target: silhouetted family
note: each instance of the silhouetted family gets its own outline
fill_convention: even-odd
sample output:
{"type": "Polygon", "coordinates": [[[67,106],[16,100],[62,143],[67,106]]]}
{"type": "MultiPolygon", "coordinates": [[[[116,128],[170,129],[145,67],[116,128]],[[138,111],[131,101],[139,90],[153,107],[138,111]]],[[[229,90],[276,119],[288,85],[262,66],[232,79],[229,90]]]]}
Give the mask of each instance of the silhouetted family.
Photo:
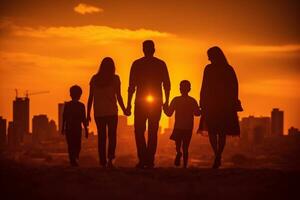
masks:
{"type": "Polygon", "coordinates": [[[193,130],[194,116],[201,116],[198,132],[208,131],[209,138],[215,157],[212,168],[220,168],[221,160],[226,141],[226,135],[240,135],[237,111],[243,111],[238,96],[238,82],[234,69],[229,65],[223,52],[219,47],[213,47],[208,50],[208,57],[211,63],[205,67],[200,95],[200,107],[194,98],[188,95],[192,84],[187,80],[180,81],[180,88],[181,96],[175,97],[169,105],[169,97],[171,86],[168,70],[164,61],[154,57],[155,49],[153,40],[145,40],[143,44],[144,57],[134,61],[131,67],[129,79],[127,107],[125,107],[121,93],[121,82],[119,76],[115,74],[115,65],[112,58],[107,57],[102,60],[99,70],[91,79],[86,114],[84,104],[79,102],[82,92],[81,88],[76,85],[70,88],[71,101],[65,103],[63,118],[63,132],[66,136],[70,162],[71,166],[78,166],[78,161],[81,144],[82,125],[85,129],[86,137],[88,137],[88,125],[91,120],[90,114],[93,105],[94,111],[94,118],[97,126],[99,159],[100,165],[104,167],[113,168],[113,163],[117,141],[118,111],[117,101],[126,117],[131,115],[131,104],[133,95],[136,91],[134,109],[134,129],[138,160],[136,168],[153,168],[155,164],[155,157],[157,146],[157,136],[162,110],[169,118],[175,111],[175,123],[170,139],[175,141],[176,149],[175,165],[179,167],[183,156],[183,167],[186,168],[188,164],[188,152],[193,130]],[[148,137],[147,144],[145,138],[146,124],[148,128],[148,137]],[[164,102],[162,88],[165,95],[164,102]],[[108,140],[108,150],[106,144],[108,140]]]}

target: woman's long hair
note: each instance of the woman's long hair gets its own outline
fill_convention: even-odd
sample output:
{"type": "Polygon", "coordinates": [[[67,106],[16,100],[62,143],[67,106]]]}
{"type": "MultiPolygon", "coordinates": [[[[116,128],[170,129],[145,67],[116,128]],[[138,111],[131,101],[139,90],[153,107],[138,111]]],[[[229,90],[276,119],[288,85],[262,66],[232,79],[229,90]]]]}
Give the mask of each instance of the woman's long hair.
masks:
{"type": "Polygon", "coordinates": [[[99,69],[96,75],[96,84],[99,86],[106,86],[111,84],[113,80],[115,73],[115,65],[113,59],[110,57],[105,57],[101,62],[99,69]]]}
{"type": "Polygon", "coordinates": [[[220,47],[215,46],[208,49],[207,53],[209,58],[212,63],[214,63],[224,65],[229,65],[227,60],[223,52],[220,47]]]}

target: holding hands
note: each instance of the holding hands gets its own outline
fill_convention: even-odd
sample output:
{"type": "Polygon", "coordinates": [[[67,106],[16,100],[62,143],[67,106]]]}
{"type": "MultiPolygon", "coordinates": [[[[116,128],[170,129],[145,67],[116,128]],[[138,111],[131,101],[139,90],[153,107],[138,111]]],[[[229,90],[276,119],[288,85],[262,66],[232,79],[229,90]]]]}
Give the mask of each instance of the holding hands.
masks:
{"type": "Polygon", "coordinates": [[[124,115],[129,116],[131,115],[131,105],[127,105],[127,109],[126,107],[123,111],[124,115]]]}

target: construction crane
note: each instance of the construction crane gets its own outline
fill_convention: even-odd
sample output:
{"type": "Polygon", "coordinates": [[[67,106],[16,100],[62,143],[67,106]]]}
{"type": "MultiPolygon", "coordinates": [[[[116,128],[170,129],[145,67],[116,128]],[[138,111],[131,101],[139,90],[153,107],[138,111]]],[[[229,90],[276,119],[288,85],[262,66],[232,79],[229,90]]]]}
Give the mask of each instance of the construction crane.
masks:
{"type": "Polygon", "coordinates": [[[28,99],[29,96],[43,94],[50,93],[50,91],[42,91],[36,92],[28,93],[28,89],[25,94],[25,95],[28,99]]]}

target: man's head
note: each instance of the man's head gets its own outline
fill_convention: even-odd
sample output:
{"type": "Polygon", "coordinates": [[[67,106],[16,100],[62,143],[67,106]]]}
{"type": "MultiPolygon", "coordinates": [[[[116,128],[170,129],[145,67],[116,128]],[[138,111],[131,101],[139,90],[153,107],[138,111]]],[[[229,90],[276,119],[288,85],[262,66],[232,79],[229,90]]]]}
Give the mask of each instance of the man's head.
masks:
{"type": "Polygon", "coordinates": [[[184,80],[180,82],[180,90],[181,94],[186,95],[190,92],[191,88],[191,85],[189,81],[188,80],[184,80]]]}
{"type": "Polygon", "coordinates": [[[77,101],[79,100],[82,94],[82,89],[77,85],[75,85],[71,87],[70,90],[70,95],[72,99],[72,100],[77,101]]]}
{"type": "Polygon", "coordinates": [[[153,55],[155,51],[155,46],[153,41],[151,40],[147,40],[143,42],[143,50],[144,54],[146,57],[150,57],[153,56],[153,55]]]}

